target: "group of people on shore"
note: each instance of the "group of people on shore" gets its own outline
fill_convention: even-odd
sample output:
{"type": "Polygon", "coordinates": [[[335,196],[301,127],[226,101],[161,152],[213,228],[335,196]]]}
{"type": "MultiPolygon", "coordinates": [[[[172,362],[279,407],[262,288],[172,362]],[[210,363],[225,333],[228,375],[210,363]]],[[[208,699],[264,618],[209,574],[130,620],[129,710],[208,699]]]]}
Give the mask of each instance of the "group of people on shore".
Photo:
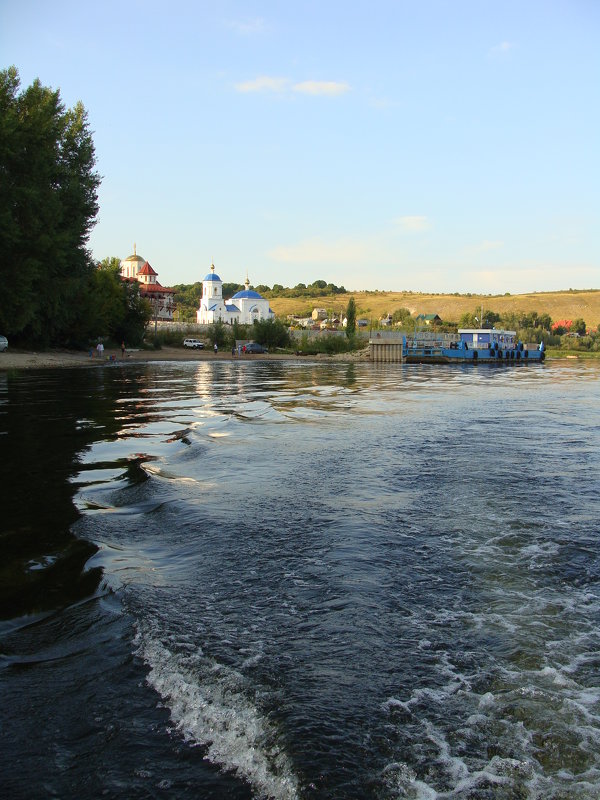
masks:
{"type": "MultiPolygon", "coordinates": [[[[239,357],[246,353],[246,345],[237,344],[237,348],[235,344],[231,347],[231,353],[232,357],[238,356],[239,357]]],[[[213,347],[213,351],[216,356],[218,353],[218,346],[216,342],[215,342],[213,347]]]]}
{"type": "MultiPolygon", "coordinates": [[[[102,341],[99,341],[95,348],[97,357],[102,360],[104,356],[104,345],[102,341]]],[[[122,358],[126,357],[125,356],[125,343],[123,340],[121,344],[121,348],[122,358]]],[[[92,359],[94,356],[94,350],[92,347],[89,352],[89,355],[92,359]]],[[[111,356],[111,359],[114,359],[114,356],[111,356]]]]}

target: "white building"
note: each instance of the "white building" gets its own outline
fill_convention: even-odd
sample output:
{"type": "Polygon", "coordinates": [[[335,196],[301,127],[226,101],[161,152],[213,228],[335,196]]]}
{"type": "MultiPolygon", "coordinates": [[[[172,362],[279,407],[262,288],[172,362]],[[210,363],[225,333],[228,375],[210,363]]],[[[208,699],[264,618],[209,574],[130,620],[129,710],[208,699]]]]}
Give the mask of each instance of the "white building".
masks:
{"type": "Polygon", "coordinates": [[[197,323],[202,324],[211,324],[220,320],[224,323],[229,324],[236,322],[243,324],[250,324],[257,320],[272,319],[276,316],[269,306],[269,301],[255,291],[249,289],[249,280],[247,276],[245,283],[245,289],[236,293],[231,299],[225,300],[222,293],[223,282],[215,272],[214,264],[211,264],[211,271],[203,280],[202,298],[197,313],[197,323]]]}
{"type": "Polygon", "coordinates": [[[149,301],[153,312],[153,317],[161,321],[173,321],[173,297],[175,290],[161,285],[157,280],[158,274],[146,260],[136,254],[136,247],[134,243],[134,254],[121,261],[120,272],[122,279],[130,281],[136,280],[140,285],[140,295],[149,301]]]}

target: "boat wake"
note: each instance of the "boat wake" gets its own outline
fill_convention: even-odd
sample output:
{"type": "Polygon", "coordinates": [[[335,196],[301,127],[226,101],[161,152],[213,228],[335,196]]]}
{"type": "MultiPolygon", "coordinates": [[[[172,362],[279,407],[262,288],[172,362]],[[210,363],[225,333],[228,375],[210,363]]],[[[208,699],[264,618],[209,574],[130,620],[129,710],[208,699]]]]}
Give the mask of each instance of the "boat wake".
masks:
{"type": "Polygon", "coordinates": [[[250,784],[258,797],[276,800],[296,800],[299,796],[298,782],[289,759],[282,748],[277,728],[259,708],[245,679],[240,673],[207,657],[198,649],[188,653],[175,653],[163,644],[148,627],[138,625],[136,640],[136,653],[149,667],[147,682],[160,696],[169,710],[175,731],[189,743],[205,748],[205,758],[225,771],[233,773],[250,784]]]}

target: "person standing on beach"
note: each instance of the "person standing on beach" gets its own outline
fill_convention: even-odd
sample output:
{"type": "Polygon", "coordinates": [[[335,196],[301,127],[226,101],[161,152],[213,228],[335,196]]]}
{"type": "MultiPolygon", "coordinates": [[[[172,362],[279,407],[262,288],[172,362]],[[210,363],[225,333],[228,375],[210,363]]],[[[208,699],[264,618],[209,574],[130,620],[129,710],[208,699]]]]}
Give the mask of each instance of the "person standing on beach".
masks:
{"type": "Polygon", "coordinates": [[[214,354],[216,355],[218,351],[218,346],[216,342],[214,344],[214,354]]]}
{"type": "Polygon", "coordinates": [[[97,347],[97,353],[99,358],[103,358],[104,346],[102,342],[98,342],[97,347]]]}
{"type": "Polygon", "coordinates": [[[121,344],[122,358],[124,358],[125,354],[125,343],[123,340],[121,344]]]}

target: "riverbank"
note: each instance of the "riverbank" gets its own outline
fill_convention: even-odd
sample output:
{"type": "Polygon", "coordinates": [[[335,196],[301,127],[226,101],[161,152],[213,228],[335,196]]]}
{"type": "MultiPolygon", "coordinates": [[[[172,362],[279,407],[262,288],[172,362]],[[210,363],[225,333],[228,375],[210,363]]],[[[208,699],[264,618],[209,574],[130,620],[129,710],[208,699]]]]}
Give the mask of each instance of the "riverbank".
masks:
{"type": "MultiPolygon", "coordinates": [[[[230,351],[221,350],[216,356],[211,350],[185,350],[179,347],[164,347],[160,350],[126,350],[124,358],[119,350],[107,350],[102,360],[95,355],[91,358],[87,352],[66,350],[30,351],[12,349],[0,354],[0,370],[40,369],[142,363],[156,361],[177,361],[196,362],[222,360],[308,360],[353,362],[370,360],[368,347],[358,351],[333,355],[319,354],[307,356],[302,356],[291,353],[275,353],[233,356],[230,351]]],[[[553,349],[547,352],[547,360],[576,359],[596,359],[600,357],[600,353],[581,351],[563,351],[553,349]]]]}
{"type": "MultiPolygon", "coordinates": [[[[164,347],[159,350],[126,350],[123,357],[120,350],[106,350],[102,359],[98,358],[95,354],[91,357],[87,352],[66,350],[30,351],[11,349],[0,354],[0,370],[62,368],[68,367],[99,366],[110,364],[123,364],[142,363],[154,361],[175,361],[198,362],[220,360],[271,360],[294,360],[307,358],[289,353],[275,353],[232,356],[231,351],[221,350],[216,356],[210,349],[200,350],[183,349],[180,347],[164,347]]],[[[332,356],[324,355],[313,355],[308,358],[320,360],[368,361],[368,347],[364,350],[332,356]]]]}

